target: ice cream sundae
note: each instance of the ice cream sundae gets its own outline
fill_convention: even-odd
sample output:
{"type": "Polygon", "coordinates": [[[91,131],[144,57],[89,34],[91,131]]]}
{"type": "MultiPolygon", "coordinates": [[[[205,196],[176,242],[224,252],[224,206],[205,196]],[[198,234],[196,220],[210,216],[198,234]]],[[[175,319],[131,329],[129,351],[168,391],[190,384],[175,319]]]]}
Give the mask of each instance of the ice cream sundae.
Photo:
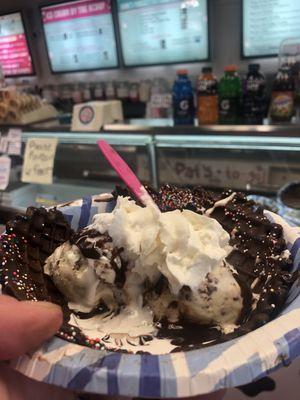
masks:
{"type": "Polygon", "coordinates": [[[264,214],[263,208],[242,194],[229,191],[218,194],[200,188],[182,189],[167,185],[157,190],[147,188],[161,212],[150,206],[143,206],[126,190],[117,190],[110,201],[114,206],[112,212],[96,214],[91,224],[77,232],[73,232],[61,213],[57,210],[29,209],[26,216],[10,222],[1,242],[1,258],[3,291],[20,299],[39,300],[50,300],[62,304],[65,314],[65,321],[59,333],[61,337],[74,342],[96,348],[136,352],[143,351],[159,354],[209,345],[244,334],[266,323],[280,312],[283,306],[289,289],[298,276],[290,272],[292,261],[284,239],[281,226],[270,222],[264,214]]]}

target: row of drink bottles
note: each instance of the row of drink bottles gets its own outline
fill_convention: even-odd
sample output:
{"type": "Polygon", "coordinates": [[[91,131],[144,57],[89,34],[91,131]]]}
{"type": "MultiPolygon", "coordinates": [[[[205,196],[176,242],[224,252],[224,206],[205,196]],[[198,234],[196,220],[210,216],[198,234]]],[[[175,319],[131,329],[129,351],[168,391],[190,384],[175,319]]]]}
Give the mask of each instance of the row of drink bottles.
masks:
{"type": "Polygon", "coordinates": [[[249,64],[247,77],[243,81],[239,76],[236,65],[225,66],[224,73],[219,82],[213,72],[211,67],[204,67],[197,83],[197,103],[195,107],[194,96],[194,91],[186,69],[177,71],[177,77],[174,83],[172,92],[173,102],[173,115],[175,125],[194,125],[194,120],[196,115],[199,124],[237,124],[241,123],[250,124],[262,124],[264,118],[268,116],[272,122],[290,122],[294,114],[294,107],[297,102],[297,93],[298,70],[286,64],[280,68],[273,83],[270,101],[266,94],[266,83],[264,75],[260,72],[260,64],[249,64]]]}
{"type": "Polygon", "coordinates": [[[52,85],[47,85],[43,90],[43,97],[50,103],[54,104],[63,100],[72,102],[74,104],[80,103],[93,100],[109,100],[116,99],[134,102],[148,102],[150,98],[151,85],[151,81],[146,80],[141,82],[121,82],[115,83],[111,81],[103,83],[104,82],[74,84],[52,85]]]}

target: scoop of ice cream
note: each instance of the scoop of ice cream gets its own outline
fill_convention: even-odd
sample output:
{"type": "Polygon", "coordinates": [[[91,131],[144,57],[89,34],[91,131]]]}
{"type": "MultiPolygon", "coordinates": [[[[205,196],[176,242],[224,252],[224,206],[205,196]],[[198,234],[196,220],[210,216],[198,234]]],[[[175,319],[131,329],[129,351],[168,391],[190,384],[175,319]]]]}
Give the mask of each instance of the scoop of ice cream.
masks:
{"type": "Polygon", "coordinates": [[[69,308],[76,311],[87,313],[94,309],[102,302],[109,310],[115,310],[121,302],[121,291],[117,289],[122,280],[123,272],[122,262],[108,235],[102,235],[96,232],[85,229],[76,234],[72,239],[56,249],[54,253],[47,259],[44,268],[45,273],[51,276],[56,286],[69,302],[69,308]]]}
{"type": "Polygon", "coordinates": [[[234,277],[228,264],[225,263],[206,276],[196,291],[187,286],[181,288],[178,297],[171,293],[166,279],[162,277],[155,286],[146,290],[144,297],[144,303],[149,306],[153,313],[156,321],[174,323],[178,323],[190,322],[203,325],[219,325],[224,333],[231,332],[237,327],[236,323],[240,316],[243,305],[243,300],[240,287],[234,277]]]}
{"type": "Polygon", "coordinates": [[[233,276],[232,272],[228,265],[224,263],[208,274],[196,290],[191,290],[188,286],[184,286],[181,290],[179,295],[180,309],[183,316],[188,320],[201,324],[211,324],[216,323],[220,325],[224,332],[229,332],[236,328],[235,323],[240,316],[243,305],[243,299],[241,295],[241,288],[233,276]]]}
{"type": "MultiPolygon", "coordinates": [[[[151,206],[141,207],[128,198],[119,197],[114,212],[107,214],[99,214],[95,216],[92,227],[102,233],[107,232],[112,238],[115,247],[124,249],[122,256],[133,266],[130,273],[141,276],[141,282],[147,279],[154,284],[162,274],[168,281],[170,291],[172,296],[178,296],[182,299],[184,312],[189,309],[187,316],[192,320],[207,323],[212,322],[221,323],[235,323],[242,309],[241,290],[233,275],[232,270],[223,262],[232,249],[229,243],[229,235],[216,220],[204,215],[200,215],[188,210],[176,210],[159,214],[151,206]],[[214,284],[215,292],[206,297],[203,292],[207,286],[211,277],[218,282],[214,284]],[[187,300],[181,293],[185,288],[189,289],[190,295],[187,300]],[[239,298],[238,302],[232,298],[239,298]]],[[[127,283],[129,290],[134,284],[130,285],[131,278],[129,275],[127,283]]],[[[165,297],[161,304],[167,302],[165,297]]]]}

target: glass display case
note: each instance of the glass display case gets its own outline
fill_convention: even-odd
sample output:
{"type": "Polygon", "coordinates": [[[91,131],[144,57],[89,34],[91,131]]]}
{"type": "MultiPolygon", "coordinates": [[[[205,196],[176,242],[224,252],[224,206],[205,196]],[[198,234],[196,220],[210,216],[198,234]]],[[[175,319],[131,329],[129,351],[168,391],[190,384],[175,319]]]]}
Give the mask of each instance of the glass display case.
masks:
{"type": "Polygon", "coordinates": [[[288,183],[300,180],[300,141],[298,126],[224,126],[193,128],[156,127],[136,125],[115,125],[106,127],[105,131],[98,133],[79,133],[47,131],[30,131],[22,133],[23,149],[28,138],[54,137],[58,138],[58,144],[54,167],[53,185],[23,184],[20,180],[22,165],[22,157],[13,157],[12,169],[10,183],[6,191],[1,192],[1,207],[11,207],[23,210],[30,205],[50,206],[85,196],[112,191],[117,184],[122,184],[99,151],[96,142],[101,138],[106,140],[115,147],[137,175],[140,180],[155,187],[167,183],[183,186],[203,185],[214,190],[220,190],[225,187],[243,191],[271,202],[277,199],[279,190],[288,183]]]}
{"type": "Polygon", "coordinates": [[[116,185],[121,183],[117,176],[102,156],[96,144],[97,140],[103,138],[113,145],[134,171],[138,173],[138,161],[140,157],[147,160],[146,172],[144,175],[145,181],[153,183],[151,162],[153,145],[151,135],[137,134],[133,135],[127,134],[77,134],[65,132],[23,132],[22,137],[22,154],[24,154],[25,144],[29,138],[58,138],[58,144],[54,163],[53,184],[49,185],[33,184],[22,183],[20,178],[22,167],[23,157],[13,156],[12,168],[9,186],[1,195],[1,206],[23,209],[30,205],[50,206],[69,201],[89,195],[112,191],[116,185]]]}

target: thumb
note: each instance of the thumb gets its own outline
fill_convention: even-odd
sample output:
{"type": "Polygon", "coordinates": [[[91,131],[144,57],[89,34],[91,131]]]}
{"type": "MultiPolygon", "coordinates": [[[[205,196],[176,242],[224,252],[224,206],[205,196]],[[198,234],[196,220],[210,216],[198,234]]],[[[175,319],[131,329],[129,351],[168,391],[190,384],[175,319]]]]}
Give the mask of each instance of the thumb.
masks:
{"type": "Polygon", "coordinates": [[[46,340],[55,334],[62,324],[62,312],[59,306],[52,303],[44,302],[28,302],[26,301],[20,302],[15,299],[8,296],[0,296],[0,360],[8,360],[23,354],[39,346],[46,340]]]}

